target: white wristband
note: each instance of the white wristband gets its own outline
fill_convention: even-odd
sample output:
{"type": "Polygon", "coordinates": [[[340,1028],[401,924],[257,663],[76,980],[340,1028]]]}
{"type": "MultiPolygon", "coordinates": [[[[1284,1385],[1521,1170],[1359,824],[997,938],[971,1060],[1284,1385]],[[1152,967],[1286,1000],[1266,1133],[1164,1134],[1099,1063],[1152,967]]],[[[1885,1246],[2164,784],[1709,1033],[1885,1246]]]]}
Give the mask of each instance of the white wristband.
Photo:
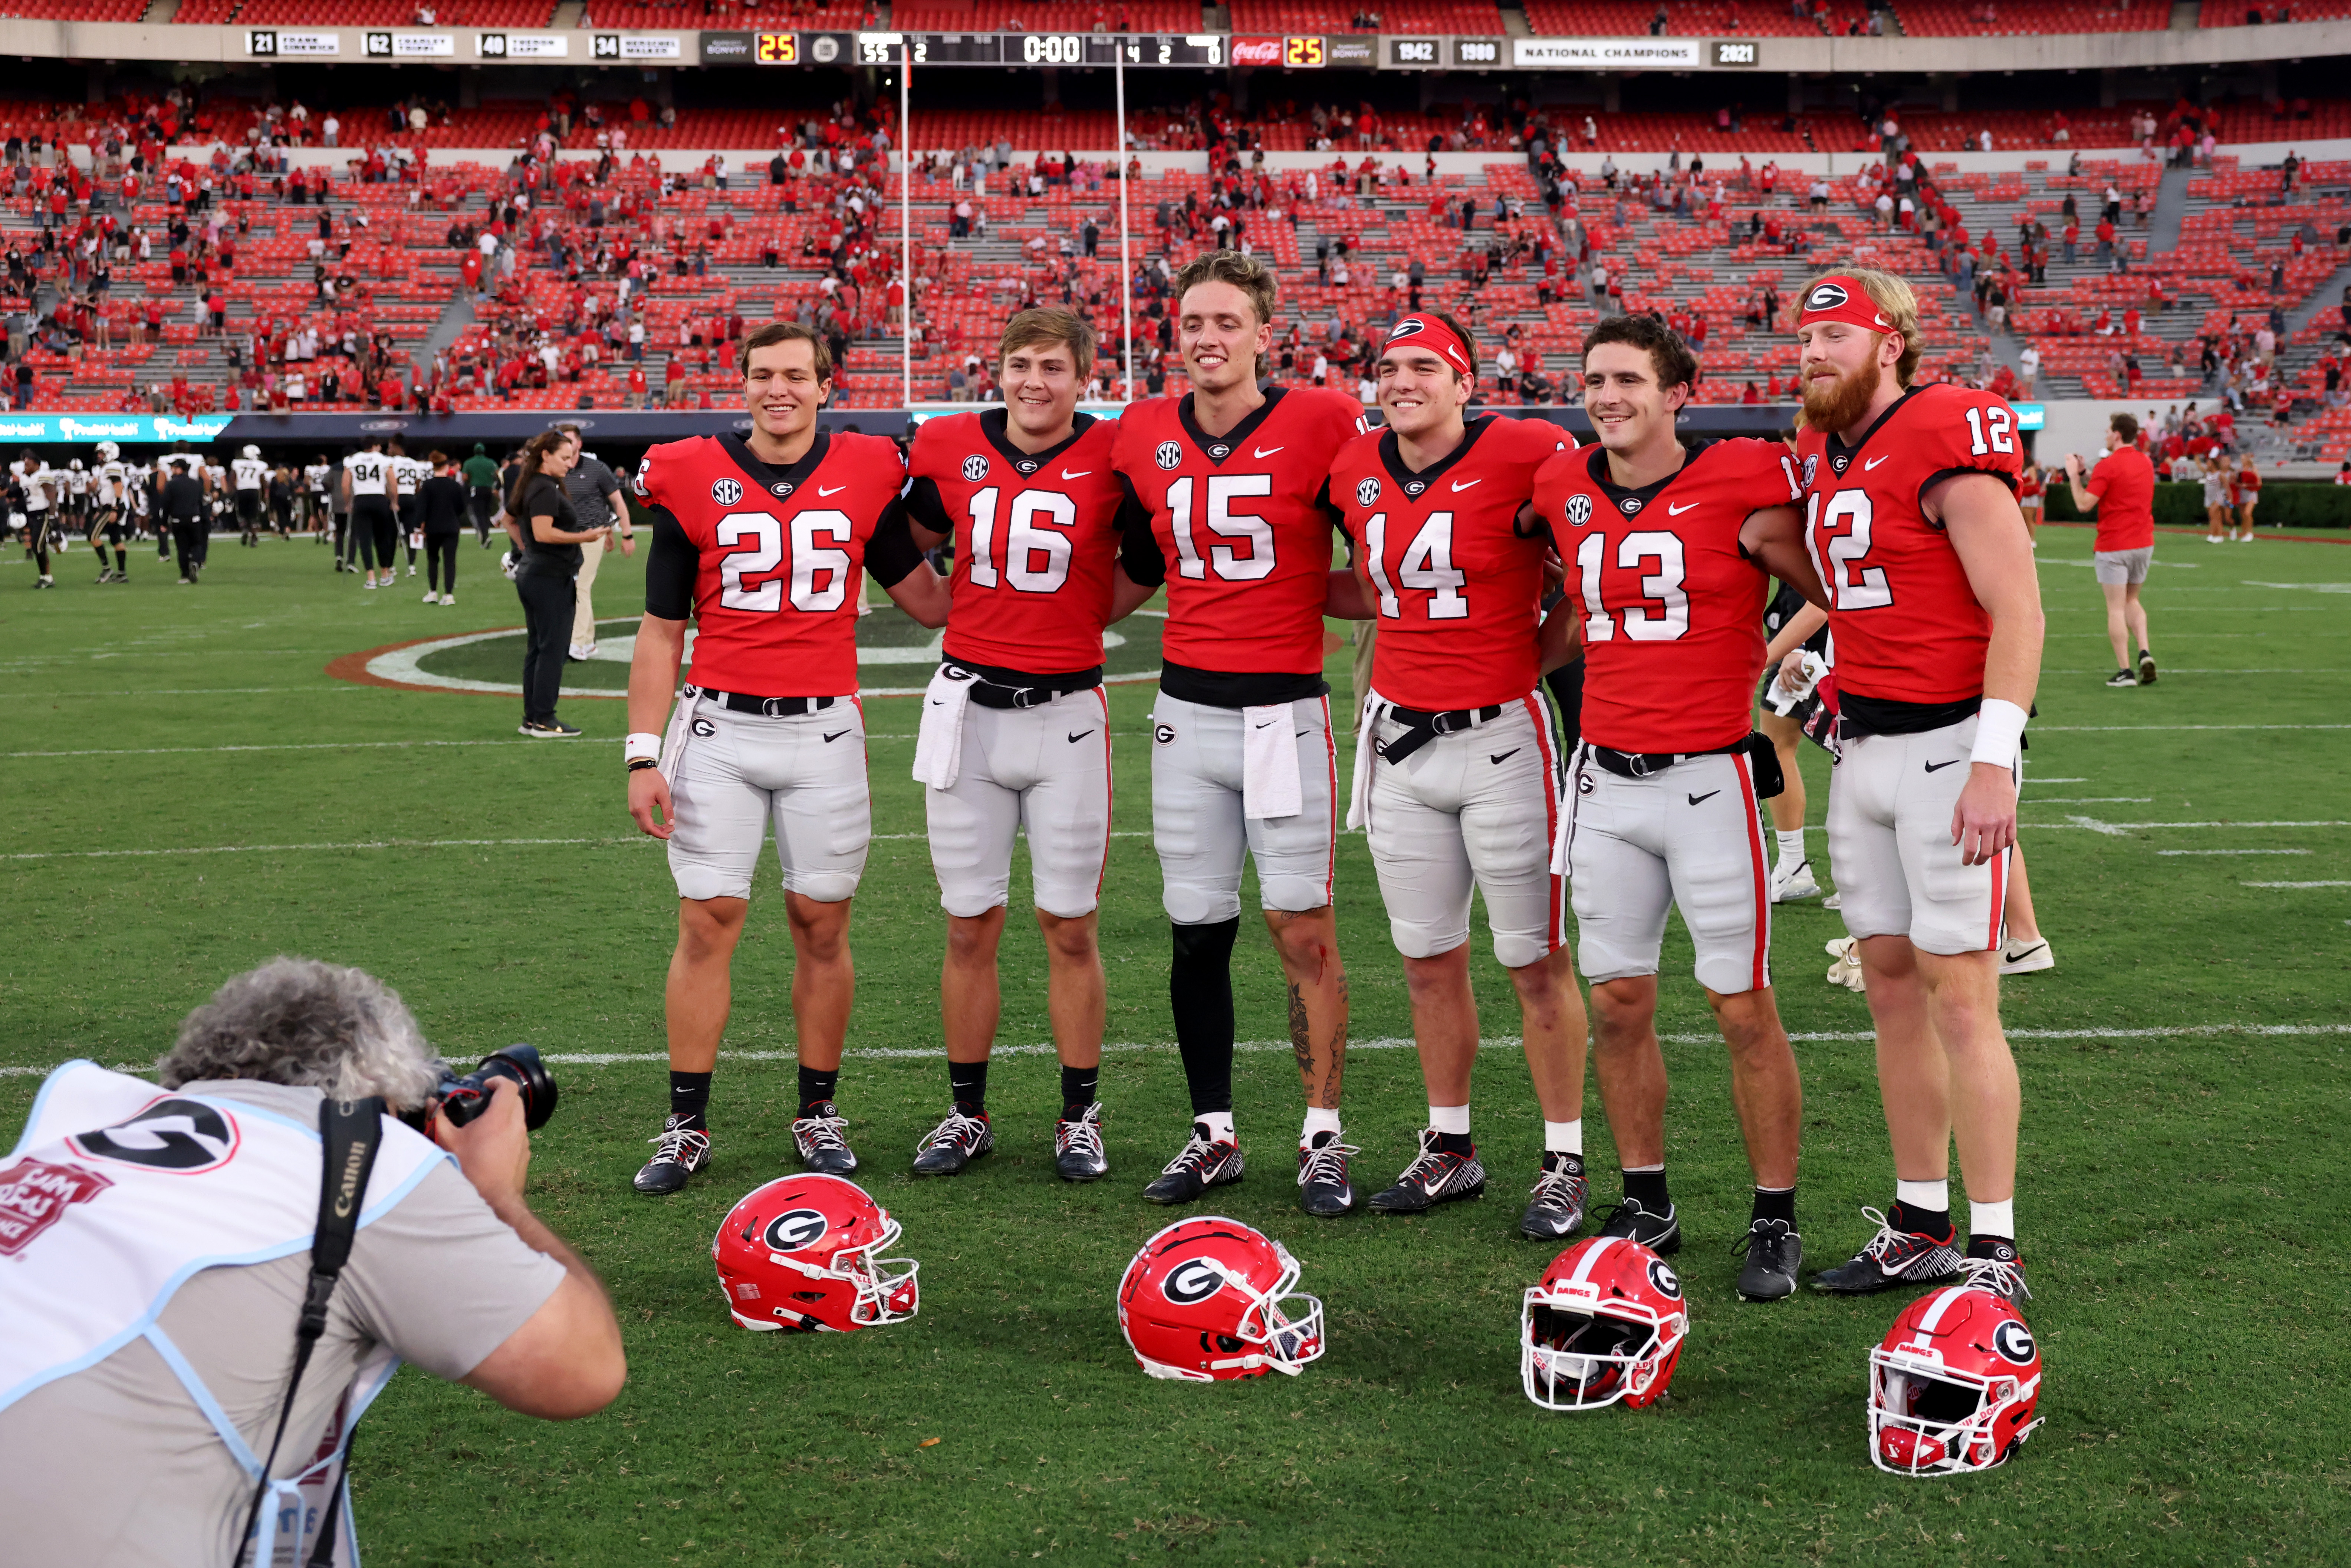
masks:
{"type": "Polygon", "coordinates": [[[656,734],[646,732],[634,732],[627,735],[624,741],[624,760],[632,763],[642,759],[658,762],[662,748],[662,737],[656,734]]]}
{"type": "Polygon", "coordinates": [[[1970,757],[1971,763],[1989,763],[2005,769],[2012,769],[2019,755],[2020,744],[2028,716],[2024,708],[2006,700],[1987,698],[1981,702],[1977,716],[1978,729],[1970,757]]]}

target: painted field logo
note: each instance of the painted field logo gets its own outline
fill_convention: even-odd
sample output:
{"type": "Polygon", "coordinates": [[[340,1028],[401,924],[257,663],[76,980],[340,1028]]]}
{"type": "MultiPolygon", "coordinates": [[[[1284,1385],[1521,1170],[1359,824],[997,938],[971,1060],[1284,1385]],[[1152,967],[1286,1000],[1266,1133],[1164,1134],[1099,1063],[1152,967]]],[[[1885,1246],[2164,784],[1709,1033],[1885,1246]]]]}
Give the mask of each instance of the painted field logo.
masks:
{"type": "Polygon", "coordinates": [[[0,1173],[0,1257],[15,1257],[62,1218],[72,1204],[88,1201],[114,1184],[108,1177],[78,1166],[28,1159],[0,1173]]]}

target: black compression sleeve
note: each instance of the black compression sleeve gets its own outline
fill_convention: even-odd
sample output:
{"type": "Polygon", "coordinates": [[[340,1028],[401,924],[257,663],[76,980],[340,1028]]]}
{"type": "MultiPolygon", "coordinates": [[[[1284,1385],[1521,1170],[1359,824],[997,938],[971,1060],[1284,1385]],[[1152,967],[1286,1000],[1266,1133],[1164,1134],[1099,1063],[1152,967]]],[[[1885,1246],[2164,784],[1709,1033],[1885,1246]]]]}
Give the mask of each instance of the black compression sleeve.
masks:
{"type": "Polygon", "coordinates": [[[1317,495],[1315,504],[1325,513],[1333,528],[1352,541],[1353,537],[1348,528],[1343,507],[1333,501],[1327,476],[1317,495]]]}
{"type": "Polygon", "coordinates": [[[646,573],[646,613],[664,620],[684,621],[693,617],[694,591],[700,563],[699,552],[686,536],[680,523],[668,507],[650,507],[652,538],[646,573]]]}
{"type": "Polygon", "coordinates": [[[925,564],[924,553],[914,542],[909,528],[909,512],[903,500],[893,500],[867,542],[863,562],[868,575],[886,591],[925,564]]]}
{"type": "Polygon", "coordinates": [[[1122,538],[1121,565],[1126,576],[1140,588],[1157,588],[1165,582],[1166,573],[1165,561],[1153,528],[1151,510],[1136,497],[1131,486],[1121,480],[1125,495],[1117,521],[1122,538]]]}
{"type": "Polygon", "coordinates": [[[953,536],[954,521],[946,509],[935,481],[926,477],[914,477],[904,497],[908,520],[914,525],[939,536],[953,536]]]}

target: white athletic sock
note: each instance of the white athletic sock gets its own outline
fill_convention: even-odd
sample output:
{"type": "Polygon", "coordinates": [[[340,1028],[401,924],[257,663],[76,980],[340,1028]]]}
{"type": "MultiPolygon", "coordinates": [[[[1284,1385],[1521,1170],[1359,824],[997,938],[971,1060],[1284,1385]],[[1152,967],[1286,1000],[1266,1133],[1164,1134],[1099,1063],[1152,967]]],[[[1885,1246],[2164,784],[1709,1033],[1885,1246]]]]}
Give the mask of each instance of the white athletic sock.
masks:
{"type": "Polygon", "coordinates": [[[1896,1201],[1913,1208],[1931,1212],[1947,1212],[1949,1207],[1948,1178],[1930,1182],[1896,1180],[1896,1201]]]}
{"type": "Polygon", "coordinates": [[[1580,1117],[1571,1121],[1558,1122],[1545,1120],[1544,1124],[1544,1148],[1546,1153],[1566,1153],[1581,1156],[1583,1153],[1583,1121],[1580,1117]]]}
{"type": "Polygon", "coordinates": [[[1343,1130],[1338,1110],[1310,1107],[1306,1110],[1300,1142],[1301,1147],[1310,1147],[1317,1134],[1327,1132],[1336,1137],[1343,1130]]]}
{"type": "Polygon", "coordinates": [[[1233,1113],[1228,1111],[1196,1113],[1193,1118],[1196,1124],[1206,1124],[1212,1142],[1236,1142],[1233,1113]]]}
{"type": "Polygon", "coordinates": [[[1989,1236],[2015,1239],[2013,1198],[1994,1203],[1970,1201],[1970,1230],[1971,1236],[1989,1236]]]}
{"type": "Polygon", "coordinates": [[[1778,846],[1780,867],[1792,868],[1802,863],[1805,859],[1803,829],[1784,831],[1774,830],[1778,846]]]}
{"type": "Polygon", "coordinates": [[[1438,1106],[1432,1104],[1429,1108],[1429,1125],[1432,1130],[1441,1134],[1466,1136],[1469,1134],[1469,1107],[1466,1104],[1456,1106],[1438,1106]]]}

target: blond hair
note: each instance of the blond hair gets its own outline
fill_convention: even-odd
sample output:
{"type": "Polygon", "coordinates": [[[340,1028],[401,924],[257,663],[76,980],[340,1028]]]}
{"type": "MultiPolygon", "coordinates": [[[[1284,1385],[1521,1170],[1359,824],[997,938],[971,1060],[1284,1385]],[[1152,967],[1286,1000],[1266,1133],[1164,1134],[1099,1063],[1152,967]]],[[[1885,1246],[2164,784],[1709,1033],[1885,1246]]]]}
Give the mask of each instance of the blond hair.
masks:
{"type": "MultiPolygon", "coordinates": [[[[1192,287],[1209,281],[1228,284],[1244,292],[1262,326],[1273,322],[1279,286],[1273,271],[1260,258],[1231,250],[1217,249],[1201,253],[1177,269],[1172,283],[1179,314],[1182,300],[1192,287]]],[[[1255,372],[1261,378],[1270,371],[1270,356],[1258,354],[1255,372]]]]}
{"type": "Polygon", "coordinates": [[[1055,344],[1066,345],[1071,353],[1077,376],[1081,382],[1091,374],[1095,354],[1096,334],[1092,325],[1070,309],[1060,308],[1034,308],[1019,311],[1007,321],[1000,336],[997,363],[999,374],[1005,359],[1016,350],[1039,348],[1055,344]]]}
{"type": "Polygon", "coordinates": [[[1908,282],[1897,275],[1882,270],[1854,266],[1835,267],[1811,279],[1798,295],[1799,299],[1808,298],[1820,283],[1835,277],[1847,277],[1859,284],[1905,341],[1903,350],[1893,370],[1898,386],[1908,389],[1924,350],[1917,298],[1908,282]]]}

